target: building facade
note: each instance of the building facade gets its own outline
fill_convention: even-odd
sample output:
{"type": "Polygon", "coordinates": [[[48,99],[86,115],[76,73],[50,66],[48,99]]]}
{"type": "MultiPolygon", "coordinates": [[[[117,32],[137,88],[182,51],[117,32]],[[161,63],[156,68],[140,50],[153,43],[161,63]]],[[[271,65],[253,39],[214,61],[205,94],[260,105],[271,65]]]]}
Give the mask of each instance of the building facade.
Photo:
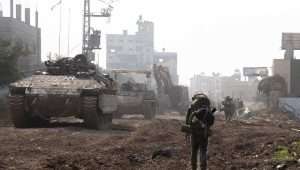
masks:
{"type": "Polygon", "coordinates": [[[169,68],[172,79],[174,84],[178,84],[177,61],[177,53],[167,52],[166,51],[160,52],[156,52],[154,49],[154,23],[152,22],[143,20],[142,16],[140,16],[137,22],[138,30],[135,34],[128,34],[128,30],[124,30],[122,34],[107,34],[106,39],[107,46],[106,51],[107,52],[106,67],[109,70],[118,69],[141,70],[151,70],[154,64],[166,66],[169,68]]]}
{"type": "Polygon", "coordinates": [[[123,32],[123,34],[108,34],[106,38],[107,46],[107,63],[106,67],[108,70],[115,69],[130,69],[134,70],[139,69],[150,69],[150,67],[153,63],[154,43],[154,24],[148,21],[144,21],[141,16],[137,22],[138,28],[138,32],[133,35],[129,35],[126,29],[123,32]]]}
{"type": "Polygon", "coordinates": [[[300,69],[300,60],[298,59],[275,59],[273,62],[273,74],[282,76],[284,78],[287,85],[287,87],[288,95],[291,97],[299,97],[300,95],[300,73],[299,75],[300,69]]]}
{"type": "MultiPolygon", "coordinates": [[[[0,15],[0,39],[10,41],[17,42],[21,42],[29,53],[29,55],[25,56],[20,56],[18,62],[18,66],[20,71],[25,75],[29,74],[41,66],[41,30],[38,26],[38,12],[34,13],[36,14],[35,22],[35,26],[32,26],[30,22],[30,8],[25,8],[25,19],[26,20],[22,21],[22,7],[19,3],[16,6],[16,18],[13,17],[13,6],[11,8],[11,17],[5,17],[2,15],[0,15]]],[[[13,0],[11,0],[11,6],[14,5],[13,0]]],[[[0,14],[4,14],[1,12],[0,10],[0,14]]]]}
{"type": "Polygon", "coordinates": [[[218,103],[223,100],[226,96],[230,96],[236,98],[240,98],[244,100],[250,101],[254,100],[256,96],[256,92],[258,81],[242,81],[234,76],[218,76],[220,75],[215,76],[195,75],[190,81],[190,94],[193,95],[197,93],[204,93],[206,94],[216,102],[218,102],[218,103]]]}

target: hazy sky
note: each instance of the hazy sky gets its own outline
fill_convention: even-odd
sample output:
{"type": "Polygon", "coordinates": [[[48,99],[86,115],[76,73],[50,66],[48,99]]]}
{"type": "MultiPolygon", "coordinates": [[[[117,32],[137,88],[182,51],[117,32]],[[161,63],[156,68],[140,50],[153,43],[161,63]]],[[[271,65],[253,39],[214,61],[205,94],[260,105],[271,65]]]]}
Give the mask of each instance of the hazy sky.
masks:
{"type": "MultiPolygon", "coordinates": [[[[280,58],[284,55],[280,48],[281,44],[281,32],[300,32],[300,4],[299,0],[183,0],[121,0],[114,5],[113,15],[109,24],[102,20],[94,20],[95,24],[102,27],[104,33],[122,33],[122,29],[128,29],[130,34],[136,32],[136,20],[141,13],[145,20],[149,20],[155,22],[155,47],[158,51],[165,47],[168,51],[173,51],[178,52],[180,82],[184,84],[188,84],[191,77],[195,74],[203,72],[209,74],[212,72],[221,72],[225,75],[231,75],[234,69],[246,66],[265,66],[272,67],[272,58],[280,58]]],[[[51,6],[60,0],[15,0],[16,3],[22,3],[24,7],[38,8],[40,15],[40,25],[42,29],[42,50],[44,57],[49,51],[58,52],[58,37],[59,9],[50,10],[51,6]]],[[[70,8],[71,12],[71,54],[74,55],[81,51],[83,0],[63,0],[63,17],[62,48],[63,54],[67,54],[68,9],[70,8]]],[[[9,16],[9,0],[0,0],[4,9],[4,15],[9,16]]],[[[105,6],[97,0],[91,0],[95,10],[105,6]]],[[[100,55],[101,65],[105,66],[105,53],[104,49],[100,55]]]]}

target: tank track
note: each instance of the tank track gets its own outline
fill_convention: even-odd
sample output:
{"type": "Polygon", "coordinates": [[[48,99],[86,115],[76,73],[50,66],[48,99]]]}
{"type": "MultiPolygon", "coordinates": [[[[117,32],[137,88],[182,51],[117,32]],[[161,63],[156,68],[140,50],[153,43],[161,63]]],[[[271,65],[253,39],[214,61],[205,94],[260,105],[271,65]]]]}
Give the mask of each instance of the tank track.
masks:
{"type": "Polygon", "coordinates": [[[98,109],[98,98],[94,96],[84,96],[82,100],[82,113],[85,125],[87,128],[92,129],[100,130],[107,129],[111,128],[112,120],[112,115],[106,115],[102,114],[101,110],[98,109]]]}
{"type": "Polygon", "coordinates": [[[9,106],[11,114],[12,121],[16,128],[25,128],[29,126],[29,122],[30,123],[25,111],[24,107],[25,105],[25,96],[23,95],[10,95],[9,98],[9,106]]]}

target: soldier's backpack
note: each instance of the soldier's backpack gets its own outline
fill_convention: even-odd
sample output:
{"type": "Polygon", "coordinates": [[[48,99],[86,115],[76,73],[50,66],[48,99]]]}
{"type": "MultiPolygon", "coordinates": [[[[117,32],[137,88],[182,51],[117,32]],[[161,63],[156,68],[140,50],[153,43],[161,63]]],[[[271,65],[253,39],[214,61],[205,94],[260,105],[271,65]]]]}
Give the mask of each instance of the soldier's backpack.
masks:
{"type": "Polygon", "coordinates": [[[207,135],[207,132],[212,123],[208,120],[211,119],[212,113],[211,113],[209,108],[200,108],[192,113],[190,117],[189,123],[191,130],[192,133],[194,134],[203,135],[201,134],[207,135]]]}
{"type": "Polygon", "coordinates": [[[214,121],[214,118],[213,113],[216,111],[215,107],[212,111],[210,107],[210,102],[206,95],[199,94],[195,97],[193,97],[193,103],[190,108],[188,112],[189,112],[186,122],[187,124],[182,127],[182,131],[188,133],[199,134],[199,135],[203,134],[208,135],[208,131],[209,127],[213,125],[214,121]]]}

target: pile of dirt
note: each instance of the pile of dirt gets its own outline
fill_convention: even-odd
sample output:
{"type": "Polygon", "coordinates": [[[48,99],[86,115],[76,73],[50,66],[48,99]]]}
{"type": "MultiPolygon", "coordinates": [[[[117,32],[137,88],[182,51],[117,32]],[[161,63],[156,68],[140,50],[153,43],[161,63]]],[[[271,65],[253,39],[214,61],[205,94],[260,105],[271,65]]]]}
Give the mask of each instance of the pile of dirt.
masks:
{"type": "MultiPolygon", "coordinates": [[[[213,169],[251,169],[255,168],[260,169],[274,169],[279,164],[284,162],[279,162],[274,159],[274,155],[275,151],[278,146],[287,146],[292,143],[300,139],[300,133],[295,133],[287,126],[283,128],[279,126],[275,126],[272,122],[268,122],[264,121],[260,122],[256,121],[255,123],[247,122],[240,122],[236,121],[227,124],[219,122],[215,128],[215,133],[210,141],[210,153],[211,157],[210,164],[213,169]]],[[[293,164],[288,168],[293,169],[300,166],[300,164],[293,164]]]]}
{"type": "MultiPolygon", "coordinates": [[[[104,150],[93,148],[89,148],[88,154],[74,156],[73,153],[66,157],[69,162],[67,164],[79,167],[86,167],[104,169],[143,169],[147,170],[154,169],[190,169],[189,154],[189,147],[185,143],[185,136],[179,131],[181,124],[179,121],[158,120],[153,123],[138,130],[123,140],[114,142],[114,145],[104,150]],[[166,149],[170,151],[170,156],[159,156],[152,160],[153,154],[157,151],[166,149]]],[[[264,121],[252,123],[235,121],[230,123],[226,123],[220,118],[213,129],[214,134],[210,140],[209,157],[209,166],[213,169],[251,169],[255,168],[262,169],[273,169],[277,166],[286,162],[278,162],[272,158],[278,146],[287,146],[300,139],[299,133],[291,131],[288,127],[283,128],[264,121]]],[[[49,160],[58,160],[55,162],[46,162],[48,167],[53,163],[56,168],[63,168],[65,164],[56,163],[64,159],[60,157],[54,157],[49,160]]],[[[300,168],[299,163],[289,164],[285,165],[290,169],[300,168]]]]}
{"type": "MultiPolygon", "coordinates": [[[[186,144],[185,135],[180,130],[182,121],[176,120],[171,120],[164,119],[151,122],[134,121],[135,127],[133,132],[113,131],[101,132],[88,130],[77,127],[35,129],[17,130],[13,128],[0,128],[0,169],[85,169],[132,170],[174,169],[183,170],[190,169],[190,145],[186,144]]],[[[300,128],[300,124],[290,120],[267,121],[259,118],[250,120],[236,121],[225,123],[223,116],[218,116],[213,130],[213,134],[210,140],[209,151],[209,167],[214,170],[225,169],[276,169],[276,167],[284,167],[287,169],[295,169],[300,168],[300,164],[296,161],[300,156],[293,153],[295,160],[290,161],[274,159],[274,156],[280,146],[287,147],[288,152],[291,147],[295,147],[294,143],[300,140],[300,132],[296,130],[300,128]]],[[[130,124],[130,119],[125,121],[130,124]]]]}
{"type": "Polygon", "coordinates": [[[105,140],[100,143],[83,148],[87,151],[83,152],[72,153],[50,157],[46,160],[42,162],[42,167],[52,169],[60,169],[68,167],[75,167],[80,169],[84,167],[88,169],[155,169],[179,169],[186,169],[188,156],[188,149],[184,144],[184,136],[179,132],[181,124],[179,121],[174,120],[170,121],[162,120],[156,120],[156,121],[139,129],[135,132],[126,137],[117,139],[111,138],[105,140]],[[156,155],[155,159],[152,159],[153,154],[163,150],[168,151],[168,156],[161,154],[156,155]],[[101,146],[107,146],[104,148],[101,146]]]}

